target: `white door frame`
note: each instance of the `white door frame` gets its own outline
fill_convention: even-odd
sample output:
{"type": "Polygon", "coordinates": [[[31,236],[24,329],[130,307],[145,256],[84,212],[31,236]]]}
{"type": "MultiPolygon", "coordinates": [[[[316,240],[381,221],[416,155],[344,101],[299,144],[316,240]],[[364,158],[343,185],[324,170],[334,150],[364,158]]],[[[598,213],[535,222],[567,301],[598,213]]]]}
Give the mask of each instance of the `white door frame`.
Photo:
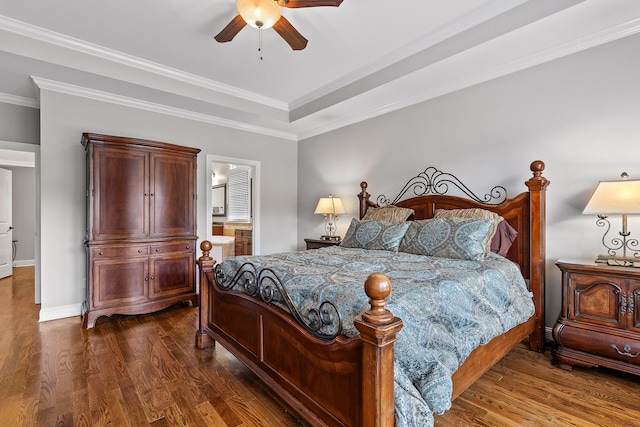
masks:
{"type": "Polygon", "coordinates": [[[212,232],[212,224],[213,222],[211,213],[212,209],[211,181],[212,171],[212,163],[226,163],[252,167],[255,173],[255,179],[253,185],[253,218],[252,223],[253,233],[252,241],[253,245],[252,252],[255,256],[260,254],[260,232],[260,181],[260,161],[249,160],[245,159],[228,157],[213,155],[206,155],[206,183],[207,187],[206,208],[206,224],[207,229],[206,233],[202,238],[203,240],[208,238],[212,232]]]}
{"type": "Polygon", "coordinates": [[[34,281],[35,303],[40,305],[41,299],[41,257],[40,226],[41,220],[40,197],[40,146],[35,144],[31,144],[7,141],[0,140],[0,149],[29,152],[33,152],[35,155],[35,165],[36,187],[35,191],[36,197],[35,241],[35,270],[34,281]]]}

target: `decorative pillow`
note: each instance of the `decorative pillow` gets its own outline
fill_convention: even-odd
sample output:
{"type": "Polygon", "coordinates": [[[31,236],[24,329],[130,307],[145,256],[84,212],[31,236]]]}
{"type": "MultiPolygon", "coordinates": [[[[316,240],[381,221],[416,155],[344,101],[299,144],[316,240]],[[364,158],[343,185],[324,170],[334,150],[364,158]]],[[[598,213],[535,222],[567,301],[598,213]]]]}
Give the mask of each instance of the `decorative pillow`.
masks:
{"type": "Polygon", "coordinates": [[[426,220],[412,221],[399,247],[399,251],[422,255],[434,256],[453,259],[478,260],[486,258],[484,243],[493,225],[493,221],[486,219],[456,218],[435,218],[426,220]]]}
{"type": "Polygon", "coordinates": [[[360,221],[353,218],[349,228],[344,238],[340,244],[341,247],[381,250],[388,250],[397,252],[399,245],[409,226],[409,222],[404,222],[400,224],[396,224],[386,221],[360,221]]]}
{"type": "Polygon", "coordinates": [[[500,255],[506,257],[507,253],[518,235],[517,230],[512,227],[505,219],[499,223],[494,237],[491,242],[491,251],[500,255]]]}
{"type": "Polygon", "coordinates": [[[415,210],[391,205],[377,208],[368,208],[362,220],[364,221],[379,220],[390,222],[394,224],[399,224],[405,222],[409,216],[413,215],[415,210]]]}
{"type": "Polygon", "coordinates": [[[485,251],[485,258],[490,254],[492,241],[496,233],[498,225],[505,219],[494,212],[485,209],[477,208],[471,208],[469,209],[453,209],[449,210],[441,209],[437,209],[434,213],[434,218],[463,218],[486,219],[493,221],[491,229],[486,239],[483,243],[485,251]]]}

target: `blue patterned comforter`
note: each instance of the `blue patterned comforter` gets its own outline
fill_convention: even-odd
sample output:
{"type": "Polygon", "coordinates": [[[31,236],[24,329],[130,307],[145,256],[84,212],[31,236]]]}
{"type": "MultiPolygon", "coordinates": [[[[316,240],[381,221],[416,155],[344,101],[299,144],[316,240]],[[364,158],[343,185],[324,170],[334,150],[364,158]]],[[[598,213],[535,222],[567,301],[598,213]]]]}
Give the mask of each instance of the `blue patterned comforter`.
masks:
{"type": "MultiPolygon", "coordinates": [[[[252,262],[258,269],[270,268],[278,273],[299,311],[303,313],[325,300],[333,301],[343,317],[343,333],[348,336],[358,335],[352,319],[368,307],[368,299],[362,286],[368,275],[375,272],[385,273],[392,281],[392,292],[387,301],[387,308],[404,322],[404,327],[398,334],[395,346],[395,403],[396,427],[433,426],[433,413],[440,414],[451,407],[452,375],[473,350],[531,317],[534,312],[534,305],[518,267],[509,260],[494,254],[481,261],[466,261],[416,255],[400,252],[343,248],[335,246],[315,250],[260,256],[236,257],[224,261],[219,267],[231,278],[244,262],[252,262]]],[[[286,310],[286,305],[276,297],[273,303],[286,310]]]]}

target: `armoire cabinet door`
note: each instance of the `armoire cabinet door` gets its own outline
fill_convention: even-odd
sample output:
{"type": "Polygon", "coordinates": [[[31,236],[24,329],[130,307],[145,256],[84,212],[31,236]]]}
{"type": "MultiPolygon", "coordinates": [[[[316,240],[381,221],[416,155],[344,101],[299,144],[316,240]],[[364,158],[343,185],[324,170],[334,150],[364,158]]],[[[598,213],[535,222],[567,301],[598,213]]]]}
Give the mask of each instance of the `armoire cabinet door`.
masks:
{"type": "Polygon", "coordinates": [[[182,252],[164,255],[163,257],[149,257],[149,263],[150,267],[149,296],[151,300],[170,297],[182,294],[186,292],[195,292],[195,258],[193,253],[182,252]]]}
{"type": "Polygon", "coordinates": [[[101,147],[94,151],[94,177],[90,196],[93,200],[93,228],[91,232],[93,240],[134,239],[148,236],[149,183],[148,174],[149,155],[146,151],[131,149],[117,149],[101,147]]]}
{"type": "Polygon", "coordinates": [[[194,172],[194,161],[193,157],[176,156],[175,154],[159,154],[153,153],[151,158],[150,183],[151,201],[150,224],[150,237],[187,236],[194,234],[194,196],[195,181],[194,172]]]}
{"type": "Polygon", "coordinates": [[[92,309],[103,309],[128,305],[145,302],[148,298],[148,258],[143,257],[139,258],[123,259],[122,258],[98,260],[92,262],[92,309]]]}

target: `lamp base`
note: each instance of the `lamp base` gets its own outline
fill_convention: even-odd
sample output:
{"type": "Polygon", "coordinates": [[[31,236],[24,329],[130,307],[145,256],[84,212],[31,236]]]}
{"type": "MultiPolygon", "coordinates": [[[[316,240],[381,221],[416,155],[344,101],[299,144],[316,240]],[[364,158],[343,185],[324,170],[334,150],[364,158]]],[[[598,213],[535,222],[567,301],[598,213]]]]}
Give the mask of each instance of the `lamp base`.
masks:
{"type": "Polygon", "coordinates": [[[329,241],[340,241],[341,239],[341,237],[340,236],[336,236],[322,235],[320,238],[320,240],[329,241]]]}
{"type": "Polygon", "coordinates": [[[633,258],[616,256],[600,255],[595,260],[595,264],[601,264],[613,266],[629,267],[633,267],[640,268],[640,258],[633,258]]]}

